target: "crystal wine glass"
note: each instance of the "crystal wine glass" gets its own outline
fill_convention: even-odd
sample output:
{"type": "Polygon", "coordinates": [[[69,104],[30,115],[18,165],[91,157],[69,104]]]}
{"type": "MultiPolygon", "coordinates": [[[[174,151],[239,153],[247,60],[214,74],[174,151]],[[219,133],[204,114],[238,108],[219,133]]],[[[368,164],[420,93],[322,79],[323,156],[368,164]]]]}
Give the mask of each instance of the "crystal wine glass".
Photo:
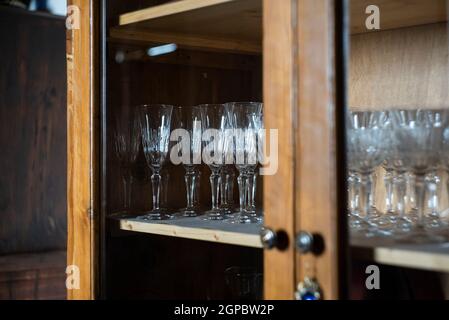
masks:
{"type": "Polygon", "coordinates": [[[402,110],[392,113],[395,127],[395,136],[397,140],[398,162],[402,168],[413,172],[415,179],[414,183],[415,189],[417,212],[417,222],[412,224],[410,232],[405,235],[399,237],[399,239],[408,242],[418,243],[433,242],[439,242],[444,240],[440,237],[432,234],[427,230],[426,225],[425,199],[427,186],[426,181],[426,175],[430,174],[435,171],[439,163],[439,151],[442,146],[442,123],[440,113],[435,111],[434,110],[402,110]]]}
{"type": "Polygon", "coordinates": [[[169,146],[171,125],[171,121],[173,106],[160,104],[146,105],[139,107],[139,116],[143,150],[148,165],[152,172],[151,180],[152,188],[153,209],[142,217],[142,219],[149,220],[164,220],[172,218],[172,215],[168,214],[166,209],[161,207],[162,181],[163,183],[162,170],[163,166],[166,161],[169,150],[169,146]]]}
{"type": "Polygon", "coordinates": [[[219,204],[221,177],[221,169],[226,163],[226,149],[228,144],[227,142],[229,138],[226,134],[229,129],[229,118],[226,105],[222,104],[205,104],[200,106],[202,117],[203,139],[204,146],[203,151],[203,159],[210,169],[211,171],[210,180],[212,199],[212,208],[204,214],[203,220],[223,220],[225,217],[224,212],[220,209],[219,204]]]}
{"type": "Polygon", "coordinates": [[[387,137],[385,127],[387,120],[387,114],[384,112],[368,112],[353,112],[349,113],[348,127],[347,132],[347,148],[349,169],[351,173],[360,175],[360,216],[363,220],[358,230],[366,236],[387,235],[387,231],[380,228],[379,220],[381,216],[371,204],[373,197],[373,174],[375,170],[385,159],[385,149],[383,146],[387,137]]]}
{"type": "Polygon", "coordinates": [[[228,104],[231,125],[234,131],[234,136],[233,151],[236,167],[239,172],[238,180],[240,209],[230,221],[233,223],[256,223],[261,221],[261,217],[257,215],[255,207],[256,179],[256,171],[258,164],[258,140],[260,137],[260,131],[263,127],[262,112],[262,103],[252,102],[234,102],[228,104]]]}
{"type": "Polygon", "coordinates": [[[125,212],[129,213],[131,206],[132,189],[133,179],[132,168],[136,161],[140,148],[140,141],[138,117],[135,112],[135,108],[122,108],[115,118],[113,130],[114,136],[114,150],[119,162],[122,173],[123,191],[123,208],[125,212]]]}
{"type": "Polygon", "coordinates": [[[175,127],[182,130],[174,135],[183,138],[178,141],[177,148],[171,149],[181,155],[181,162],[184,166],[185,172],[184,181],[185,179],[187,204],[185,208],[181,210],[180,215],[186,217],[195,217],[200,215],[199,194],[199,189],[201,172],[200,171],[202,144],[202,128],[201,124],[202,116],[200,106],[184,106],[175,108],[173,116],[176,124],[175,127]]]}

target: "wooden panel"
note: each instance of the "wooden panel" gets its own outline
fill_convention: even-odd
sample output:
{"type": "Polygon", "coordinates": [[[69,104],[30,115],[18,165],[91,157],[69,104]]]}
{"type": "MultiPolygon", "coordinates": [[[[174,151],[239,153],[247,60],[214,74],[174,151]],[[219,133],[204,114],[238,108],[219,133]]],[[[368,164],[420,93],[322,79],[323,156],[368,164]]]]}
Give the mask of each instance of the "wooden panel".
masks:
{"type": "Polygon", "coordinates": [[[349,90],[349,104],[351,108],[358,109],[417,108],[447,108],[449,104],[449,49],[447,23],[439,23],[430,25],[352,36],[351,41],[349,90]]]}
{"type": "Polygon", "coordinates": [[[264,177],[264,201],[265,225],[276,231],[282,231],[289,237],[290,243],[286,249],[282,251],[276,249],[264,251],[264,281],[265,299],[294,299],[294,254],[295,250],[292,241],[294,237],[294,193],[295,188],[294,163],[294,146],[295,138],[293,132],[294,123],[295,91],[293,52],[293,24],[292,19],[295,1],[285,0],[279,1],[265,0],[263,4],[264,12],[264,108],[265,125],[267,129],[278,129],[279,142],[278,147],[278,172],[274,175],[264,177]]]}
{"type": "Polygon", "coordinates": [[[262,248],[262,244],[259,235],[261,226],[256,224],[246,224],[238,225],[229,223],[222,221],[204,221],[200,218],[184,218],[177,220],[171,220],[164,222],[147,222],[135,219],[120,219],[120,229],[124,230],[176,237],[213,242],[258,248],[262,248]]]}
{"type": "MultiPolygon", "coordinates": [[[[176,299],[195,300],[236,299],[235,293],[230,292],[230,285],[226,282],[225,270],[232,266],[250,268],[258,272],[262,272],[262,250],[248,247],[240,247],[217,243],[145,234],[132,233],[127,232],[127,236],[111,238],[109,255],[113,258],[107,266],[108,290],[106,299],[154,299],[158,300],[165,299],[172,300],[176,299]]],[[[256,291],[260,297],[261,282],[256,291]]]]}
{"type": "Polygon", "coordinates": [[[299,74],[298,91],[298,130],[294,133],[299,145],[296,151],[297,166],[295,173],[297,184],[295,190],[296,200],[296,231],[303,230],[321,236],[324,243],[324,251],[318,255],[312,254],[298,255],[297,280],[301,281],[306,277],[315,277],[321,286],[323,291],[324,299],[337,299],[340,295],[340,271],[340,259],[345,259],[340,244],[343,234],[339,234],[339,227],[345,223],[344,211],[338,212],[339,206],[337,192],[340,183],[337,171],[337,129],[336,71],[335,30],[336,30],[334,1],[322,0],[300,0],[298,8],[298,33],[299,43],[298,47],[299,59],[298,70],[299,74]]]}
{"type": "Polygon", "coordinates": [[[68,290],[68,299],[91,299],[95,297],[96,240],[97,202],[96,204],[98,183],[96,179],[97,143],[97,116],[98,104],[96,100],[96,85],[95,36],[94,28],[97,17],[94,10],[94,1],[71,0],[69,4],[79,6],[81,13],[80,29],[68,30],[67,35],[68,111],[68,189],[67,193],[68,201],[68,251],[67,264],[78,266],[80,271],[80,289],[68,290]]]}
{"type": "Polygon", "coordinates": [[[370,15],[365,13],[366,8],[370,5],[378,5],[380,12],[380,26],[381,30],[393,29],[447,21],[446,0],[359,0],[350,0],[350,17],[351,33],[354,34],[368,32],[372,30],[367,30],[365,24],[365,20],[370,15]]]}
{"type": "Polygon", "coordinates": [[[0,256],[0,300],[6,300],[19,299],[21,300],[36,299],[40,300],[45,299],[65,299],[66,295],[65,281],[66,251],[53,251],[34,254],[21,254],[0,256]]]}
{"type": "Polygon", "coordinates": [[[193,47],[206,47],[218,49],[255,53],[261,51],[261,45],[262,33],[261,0],[185,0],[148,8],[125,14],[120,16],[120,28],[112,29],[111,36],[123,39],[127,38],[134,40],[160,42],[172,42],[182,45],[193,47]]]}
{"type": "Polygon", "coordinates": [[[0,53],[0,60],[3,61],[0,74],[0,149],[2,153],[0,160],[1,175],[0,184],[0,255],[23,252],[64,249],[66,240],[66,126],[63,120],[66,116],[66,71],[64,55],[65,49],[65,29],[64,20],[51,15],[36,14],[20,9],[14,9],[0,6],[0,39],[2,46],[0,53]]]}

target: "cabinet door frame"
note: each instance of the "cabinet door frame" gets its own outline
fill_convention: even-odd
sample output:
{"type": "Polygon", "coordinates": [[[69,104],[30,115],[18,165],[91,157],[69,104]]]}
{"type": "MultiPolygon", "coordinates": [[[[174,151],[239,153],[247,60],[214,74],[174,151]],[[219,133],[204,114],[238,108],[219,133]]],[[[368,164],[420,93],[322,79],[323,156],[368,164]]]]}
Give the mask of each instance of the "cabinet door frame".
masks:
{"type": "Polygon", "coordinates": [[[328,0],[298,0],[298,61],[297,68],[299,77],[298,86],[298,110],[296,117],[298,128],[295,132],[298,145],[296,152],[296,174],[297,187],[295,191],[296,207],[296,232],[305,231],[317,236],[319,253],[296,254],[297,267],[296,269],[297,283],[308,277],[315,277],[322,289],[323,299],[341,299],[347,297],[348,246],[346,212],[347,200],[346,185],[345,128],[346,90],[347,25],[346,18],[348,6],[346,1],[328,0]]]}
{"type": "MultiPolygon", "coordinates": [[[[321,285],[325,299],[335,299],[344,297],[347,246],[344,210],[345,202],[344,173],[344,116],[344,62],[342,51],[343,37],[342,4],[334,0],[263,0],[264,46],[264,95],[266,128],[279,128],[278,165],[277,175],[264,177],[264,207],[266,214],[266,225],[285,234],[289,244],[282,250],[275,249],[264,253],[264,283],[266,299],[293,299],[297,283],[302,280],[312,265],[317,272],[313,273],[321,285]],[[300,256],[295,249],[295,235],[300,229],[321,235],[324,239],[326,250],[319,256],[312,255],[300,256]],[[316,135],[317,130],[322,134],[316,135]]],[[[100,16],[99,1],[69,0],[69,4],[80,8],[80,29],[67,30],[68,112],[68,264],[76,266],[80,273],[79,289],[68,289],[68,299],[96,299],[99,295],[100,272],[99,263],[101,258],[100,241],[100,126],[100,112],[99,49],[98,45],[100,16]]]]}
{"type": "Polygon", "coordinates": [[[287,240],[286,247],[264,251],[264,286],[266,299],[294,299],[297,284],[307,276],[316,278],[321,287],[323,299],[336,299],[345,297],[347,265],[347,238],[345,210],[346,204],[344,141],[345,69],[345,2],[330,0],[284,0],[278,1],[264,0],[264,88],[265,124],[267,129],[278,129],[279,143],[278,147],[279,163],[277,175],[264,177],[264,194],[265,225],[287,240]],[[314,235],[324,243],[324,250],[318,254],[309,253],[301,256],[295,249],[295,236],[300,231],[306,231],[314,235]]]}
{"type": "Polygon", "coordinates": [[[69,275],[73,280],[71,288],[67,288],[68,299],[77,300],[95,299],[97,292],[97,282],[98,250],[99,192],[98,173],[99,127],[98,76],[98,57],[97,41],[98,1],[90,0],[69,0],[67,4],[76,10],[68,13],[75,19],[79,18],[79,28],[67,29],[67,82],[68,88],[67,97],[68,159],[67,170],[68,180],[67,184],[68,216],[67,263],[71,267],[69,275]]]}

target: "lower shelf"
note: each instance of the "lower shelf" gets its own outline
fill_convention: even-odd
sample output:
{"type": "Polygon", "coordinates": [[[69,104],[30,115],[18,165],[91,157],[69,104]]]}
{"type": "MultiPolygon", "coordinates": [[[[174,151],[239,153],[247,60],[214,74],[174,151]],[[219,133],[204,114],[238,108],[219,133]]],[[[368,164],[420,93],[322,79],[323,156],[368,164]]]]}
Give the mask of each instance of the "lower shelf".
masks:
{"type": "Polygon", "coordinates": [[[222,221],[205,221],[198,217],[193,218],[185,218],[161,221],[146,221],[136,218],[124,218],[120,219],[120,229],[130,231],[190,239],[206,241],[257,248],[262,248],[262,244],[259,235],[262,224],[233,224],[222,221]]]}
{"type": "MultiPolygon", "coordinates": [[[[194,218],[185,218],[162,221],[146,221],[136,218],[120,218],[119,223],[122,230],[197,240],[242,246],[257,248],[263,248],[259,235],[262,224],[233,224],[222,221],[205,221],[198,217],[194,218]]],[[[352,257],[381,264],[434,271],[443,272],[449,272],[449,243],[441,244],[409,245],[403,244],[395,244],[384,241],[369,239],[352,239],[351,244],[352,257]]]]}
{"type": "Polygon", "coordinates": [[[420,245],[412,244],[391,244],[365,239],[351,240],[351,250],[353,258],[361,259],[387,265],[441,272],[449,272],[449,243],[437,244],[424,244],[420,245]]]}

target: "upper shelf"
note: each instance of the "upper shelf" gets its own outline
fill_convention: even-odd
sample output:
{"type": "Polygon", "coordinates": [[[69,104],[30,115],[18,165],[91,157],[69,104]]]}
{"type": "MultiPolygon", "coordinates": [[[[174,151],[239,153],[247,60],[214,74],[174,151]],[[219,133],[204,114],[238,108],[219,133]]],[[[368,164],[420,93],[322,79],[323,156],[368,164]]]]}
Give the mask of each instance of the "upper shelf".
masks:
{"type": "MultiPolygon", "coordinates": [[[[110,29],[111,38],[128,42],[161,43],[173,43],[188,48],[199,48],[253,54],[260,54],[262,50],[262,0],[181,0],[122,14],[119,19],[119,26],[110,29]]],[[[378,5],[380,12],[380,30],[385,30],[447,21],[446,0],[351,0],[350,5],[350,26],[351,34],[372,32],[366,29],[365,22],[368,16],[365,9],[370,5],[378,5]]]]}
{"type": "Polygon", "coordinates": [[[110,36],[117,39],[162,43],[172,42],[185,47],[202,48],[240,52],[253,54],[261,52],[262,36],[262,0],[182,0],[127,13],[120,16],[120,26],[111,29],[110,36]]]}

